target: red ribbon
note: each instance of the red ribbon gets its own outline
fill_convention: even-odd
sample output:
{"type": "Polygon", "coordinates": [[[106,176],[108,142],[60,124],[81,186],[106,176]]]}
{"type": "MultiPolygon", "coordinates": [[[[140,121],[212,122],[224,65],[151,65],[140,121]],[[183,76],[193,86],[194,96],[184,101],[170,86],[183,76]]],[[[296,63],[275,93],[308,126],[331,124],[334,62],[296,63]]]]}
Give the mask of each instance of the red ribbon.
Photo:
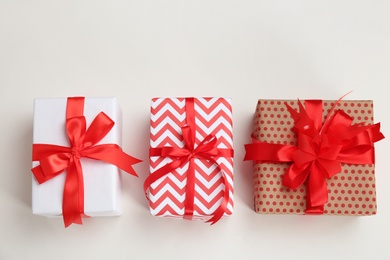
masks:
{"type": "Polygon", "coordinates": [[[311,100],[305,101],[306,109],[299,100],[299,113],[291,108],[286,102],[285,104],[294,121],[294,125],[293,129],[298,135],[298,146],[265,143],[252,138],[252,144],[245,145],[246,153],[244,160],[255,160],[261,162],[293,162],[284,175],[282,182],[284,186],[293,189],[297,188],[307,181],[306,214],[323,214],[324,210],[324,206],[328,200],[328,193],[326,180],[341,172],[341,163],[356,164],[374,164],[374,143],[384,138],[383,134],[380,131],[380,123],[365,126],[361,123],[352,125],[352,118],[341,110],[334,111],[341,99],[339,99],[332,108],[323,124],[322,123],[322,100],[311,100]]]}
{"type": "Polygon", "coordinates": [[[101,112],[97,115],[87,130],[86,128],[86,121],[83,115],[84,107],[84,97],[77,97],[73,98],[68,98],[66,112],[66,130],[70,143],[70,147],[47,144],[33,144],[32,161],[39,161],[40,165],[32,169],[34,175],[39,184],[43,183],[57,176],[65,170],[67,171],[63,194],[63,203],[62,208],[65,227],[67,227],[73,223],[82,224],[82,217],[87,217],[84,213],[84,195],[83,172],[80,160],[81,157],[104,161],[108,163],[113,164],[125,171],[137,177],[132,165],[142,161],[125,154],[117,144],[108,144],[96,145],[111,129],[115,123],[105,113],[101,112]]]}
{"type": "Polygon", "coordinates": [[[207,160],[215,164],[221,173],[221,174],[225,188],[222,202],[212,215],[214,216],[207,221],[214,224],[221,218],[226,211],[229,200],[229,190],[231,190],[230,185],[223,170],[216,160],[216,157],[233,157],[233,149],[227,149],[217,148],[217,138],[213,135],[209,135],[195,148],[196,138],[195,136],[196,132],[194,98],[186,98],[186,115],[187,125],[182,127],[182,135],[185,146],[183,148],[173,147],[164,147],[150,148],[149,155],[152,156],[159,156],[168,157],[174,160],[170,163],[165,165],[153,173],[145,180],[144,187],[145,194],[147,194],[147,190],[154,182],[178,168],[182,167],[189,162],[189,165],[187,173],[186,196],[184,203],[185,212],[183,217],[186,219],[192,219],[194,211],[195,185],[195,159],[207,160]]]}

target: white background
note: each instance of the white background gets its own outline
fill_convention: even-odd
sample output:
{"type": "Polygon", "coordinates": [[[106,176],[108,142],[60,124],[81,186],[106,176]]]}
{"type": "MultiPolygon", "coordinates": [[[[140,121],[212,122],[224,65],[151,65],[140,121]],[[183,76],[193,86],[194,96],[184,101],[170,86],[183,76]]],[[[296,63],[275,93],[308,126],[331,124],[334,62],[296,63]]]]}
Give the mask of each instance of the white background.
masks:
{"type": "Polygon", "coordinates": [[[388,164],[389,145],[390,29],[390,1],[378,1],[254,1],[114,0],[42,1],[0,0],[0,259],[284,259],[390,259],[390,174],[388,164]],[[376,144],[376,163],[378,215],[369,217],[259,215],[253,212],[252,162],[243,162],[243,144],[249,142],[253,115],[258,98],[301,99],[311,98],[336,99],[353,89],[347,99],[374,99],[375,122],[382,122],[382,131],[388,138],[376,144]],[[123,150],[145,161],[135,167],[141,177],[123,176],[124,214],[120,217],[86,219],[83,226],[75,225],[65,229],[61,220],[31,215],[31,156],[33,99],[37,97],[64,97],[76,95],[93,97],[117,96],[124,112],[123,150]],[[151,217],[141,186],[148,173],[149,115],[150,98],[160,96],[178,97],[193,96],[224,96],[233,98],[235,161],[235,214],[213,226],[199,222],[151,217]]]}

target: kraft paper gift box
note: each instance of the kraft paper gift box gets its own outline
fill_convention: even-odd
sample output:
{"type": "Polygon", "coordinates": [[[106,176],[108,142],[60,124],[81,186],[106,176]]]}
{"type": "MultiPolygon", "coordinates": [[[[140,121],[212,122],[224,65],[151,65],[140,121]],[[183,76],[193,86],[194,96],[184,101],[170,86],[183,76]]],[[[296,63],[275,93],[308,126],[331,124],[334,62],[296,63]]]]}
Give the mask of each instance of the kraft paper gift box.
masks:
{"type": "Polygon", "coordinates": [[[150,137],[150,174],[145,183],[144,188],[150,203],[150,213],[156,216],[175,217],[189,219],[203,219],[208,218],[213,224],[223,216],[231,215],[233,211],[233,156],[232,133],[232,115],[231,100],[227,98],[153,98],[151,104],[150,137]]]}
{"type": "Polygon", "coordinates": [[[373,125],[373,102],[368,100],[356,101],[328,101],[314,100],[302,102],[290,100],[259,100],[257,105],[254,122],[254,131],[252,137],[252,144],[246,145],[246,155],[245,160],[254,160],[254,208],[257,213],[268,214],[319,214],[342,215],[371,215],[376,214],[376,199],[374,157],[374,147],[373,143],[383,138],[379,130],[379,124],[373,125]]]}
{"type": "Polygon", "coordinates": [[[123,153],[120,148],[122,136],[122,113],[116,98],[60,98],[34,99],[33,155],[33,168],[32,193],[32,206],[33,214],[51,217],[62,216],[65,206],[68,212],[64,219],[66,226],[75,223],[81,224],[81,217],[86,215],[91,217],[102,216],[116,216],[122,214],[121,195],[121,181],[119,167],[136,176],[131,165],[140,161],[123,153]]]}

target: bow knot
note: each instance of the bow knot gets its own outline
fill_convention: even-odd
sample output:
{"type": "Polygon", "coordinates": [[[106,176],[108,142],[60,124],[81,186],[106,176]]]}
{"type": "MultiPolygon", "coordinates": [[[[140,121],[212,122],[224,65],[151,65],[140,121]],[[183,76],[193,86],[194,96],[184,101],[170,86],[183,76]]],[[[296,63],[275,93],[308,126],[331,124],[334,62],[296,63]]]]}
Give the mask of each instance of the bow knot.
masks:
{"type": "Polygon", "coordinates": [[[161,155],[165,157],[180,158],[187,157],[187,161],[193,158],[204,159],[208,159],[214,156],[218,156],[217,140],[216,136],[211,134],[205,137],[205,139],[194,149],[195,144],[195,140],[192,139],[191,131],[192,131],[190,126],[183,126],[182,129],[184,146],[183,148],[173,147],[161,147],[161,155]]]}
{"type": "Polygon", "coordinates": [[[80,159],[82,157],[81,153],[81,149],[78,147],[73,147],[72,146],[71,153],[75,158],[80,159]]]}

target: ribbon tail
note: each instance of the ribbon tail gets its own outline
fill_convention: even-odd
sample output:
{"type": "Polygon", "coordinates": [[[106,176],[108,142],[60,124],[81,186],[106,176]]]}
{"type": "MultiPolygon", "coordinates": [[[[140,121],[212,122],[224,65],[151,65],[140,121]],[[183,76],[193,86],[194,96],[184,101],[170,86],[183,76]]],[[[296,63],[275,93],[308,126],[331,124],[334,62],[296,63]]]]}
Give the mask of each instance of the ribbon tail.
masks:
{"type": "Polygon", "coordinates": [[[67,227],[74,223],[77,224],[82,224],[82,217],[84,214],[84,193],[82,171],[81,164],[79,160],[75,160],[72,158],[68,168],[68,172],[66,178],[63,195],[63,218],[65,227],[67,227]]]}
{"type": "Polygon", "coordinates": [[[31,169],[31,170],[34,176],[38,182],[40,184],[41,184],[52,178],[61,173],[61,172],[55,175],[47,176],[44,174],[42,169],[39,165],[31,169]]]}
{"type": "Polygon", "coordinates": [[[229,191],[225,191],[224,193],[225,193],[222,203],[218,209],[213,213],[213,217],[206,221],[206,223],[211,223],[211,225],[213,225],[219,221],[223,216],[225,214],[229,199],[229,191]]]}
{"type": "Polygon", "coordinates": [[[382,132],[380,132],[380,123],[378,123],[374,125],[368,131],[371,137],[373,143],[376,142],[377,142],[385,138],[382,132]]]}
{"type": "Polygon", "coordinates": [[[40,161],[40,165],[37,166],[32,169],[32,172],[36,179],[40,184],[45,182],[55,177],[64,171],[68,167],[69,163],[70,155],[67,153],[58,153],[46,157],[41,159],[40,161]]]}
{"type": "Polygon", "coordinates": [[[102,144],[104,145],[100,145],[94,146],[85,151],[85,157],[98,160],[104,161],[111,164],[116,165],[116,166],[130,174],[138,177],[138,176],[132,166],[133,165],[142,162],[142,161],[127,154],[123,152],[118,145],[102,144]]]}
{"type": "Polygon", "coordinates": [[[218,207],[212,215],[213,215],[210,219],[205,222],[207,223],[211,223],[211,225],[213,225],[219,221],[223,216],[226,212],[230,197],[230,191],[232,191],[232,188],[223,169],[214,158],[210,157],[204,157],[208,160],[209,160],[215,164],[219,170],[219,171],[221,175],[224,187],[222,191],[223,191],[223,199],[220,206],[218,207]]]}
{"type": "Polygon", "coordinates": [[[148,200],[149,200],[148,196],[147,195],[147,191],[152,184],[159,179],[163,177],[173,171],[177,168],[181,167],[187,162],[187,158],[186,158],[179,160],[175,160],[172,162],[165,165],[157,170],[153,173],[148,176],[145,181],[143,186],[145,195],[148,200]]]}
{"type": "Polygon", "coordinates": [[[224,192],[224,196],[221,204],[216,210],[213,214],[213,217],[206,221],[206,223],[211,223],[211,225],[213,225],[219,221],[223,216],[225,213],[226,212],[229,201],[230,195],[229,193],[231,189],[229,182],[228,182],[225,174],[221,168],[221,172],[223,179],[223,184],[225,185],[224,192]]]}

